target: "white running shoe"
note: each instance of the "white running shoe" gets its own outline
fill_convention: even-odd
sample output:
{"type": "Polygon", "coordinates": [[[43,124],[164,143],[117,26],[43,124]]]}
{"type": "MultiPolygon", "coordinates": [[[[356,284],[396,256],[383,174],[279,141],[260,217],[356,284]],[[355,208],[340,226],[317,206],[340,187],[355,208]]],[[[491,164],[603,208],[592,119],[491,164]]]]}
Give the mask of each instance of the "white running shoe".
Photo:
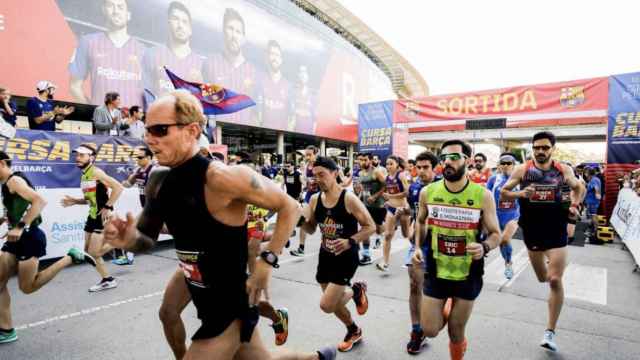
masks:
{"type": "Polygon", "coordinates": [[[104,279],[95,285],[89,288],[88,292],[97,292],[105,290],[114,288],[118,286],[118,284],[115,278],[112,278],[112,280],[108,280],[104,279]]]}
{"type": "Polygon", "coordinates": [[[389,266],[388,264],[378,263],[377,262],[376,266],[380,271],[387,272],[389,271],[389,266]]]}
{"type": "Polygon", "coordinates": [[[555,332],[551,330],[545,330],[542,342],[541,341],[540,346],[555,352],[558,349],[554,339],[555,337],[555,332]]]}

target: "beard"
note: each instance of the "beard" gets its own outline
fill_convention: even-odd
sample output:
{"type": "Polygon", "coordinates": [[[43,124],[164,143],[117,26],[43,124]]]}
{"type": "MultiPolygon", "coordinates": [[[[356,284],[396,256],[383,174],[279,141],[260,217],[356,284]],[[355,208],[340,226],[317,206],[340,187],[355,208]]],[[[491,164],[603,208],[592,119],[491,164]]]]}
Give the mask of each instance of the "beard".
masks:
{"type": "Polygon", "coordinates": [[[447,181],[454,182],[459,180],[465,175],[466,171],[466,167],[467,166],[463,165],[457,169],[451,166],[446,166],[443,172],[443,176],[447,181]]]}
{"type": "Polygon", "coordinates": [[[535,158],[538,163],[543,164],[547,163],[549,161],[550,157],[543,154],[537,154],[539,155],[535,155],[535,158]]]}
{"type": "Polygon", "coordinates": [[[88,167],[91,163],[91,161],[88,161],[82,164],[77,164],[77,167],[81,169],[84,169],[88,167]]]}
{"type": "Polygon", "coordinates": [[[477,163],[474,165],[476,169],[480,171],[481,170],[482,170],[484,165],[482,164],[477,163]]]}

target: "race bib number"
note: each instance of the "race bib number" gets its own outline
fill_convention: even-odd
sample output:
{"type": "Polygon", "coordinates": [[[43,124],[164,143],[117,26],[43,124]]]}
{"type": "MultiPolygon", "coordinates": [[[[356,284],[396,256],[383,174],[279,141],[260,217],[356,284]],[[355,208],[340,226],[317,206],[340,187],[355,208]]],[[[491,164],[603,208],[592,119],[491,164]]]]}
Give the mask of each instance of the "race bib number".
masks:
{"type": "Polygon", "coordinates": [[[91,192],[95,192],[97,187],[97,183],[96,180],[91,180],[87,181],[82,181],[81,184],[81,189],[83,193],[91,192]]]}
{"type": "Polygon", "coordinates": [[[176,250],[180,268],[183,272],[186,279],[189,284],[199,287],[204,288],[208,288],[204,281],[202,273],[200,269],[198,261],[202,253],[196,252],[182,251],[176,250]]]}
{"type": "Polygon", "coordinates": [[[530,200],[531,202],[540,203],[554,203],[556,200],[555,196],[556,194],[556,185],[534,185],[534,192],[530,200]]]}
{"type": "Polygon", "coordinates": [[[286,177],[286,183],[289,184],[293,184],[295,183],[295,179],[292,175],[291,177],[286,177]]]}
{"type": "Polygon", "coordinates": [[[451,236],[442,234],[438,234],[437,238],[438,244],[438,249],[439,253],[448,256],[466,256],[466,238],[462,236],[451,236]]]}
{"type": "Polygon", "coordinates": [[[513,209],[515,206],[515,202],[513,201],[503,201],[501,200],[498,205],[499,209],[513,209]]]}

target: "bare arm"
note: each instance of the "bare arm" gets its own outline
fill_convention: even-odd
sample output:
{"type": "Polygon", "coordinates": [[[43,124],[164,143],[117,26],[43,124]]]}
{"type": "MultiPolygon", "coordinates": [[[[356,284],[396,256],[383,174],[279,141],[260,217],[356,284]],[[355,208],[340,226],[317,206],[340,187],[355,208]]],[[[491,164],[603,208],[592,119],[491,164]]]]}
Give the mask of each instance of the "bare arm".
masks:
{"type": "Polygon", "coordinates": [[[34,118],[34,120],[37,124],[41,124],[46,122],[54,120],[56,116],[53,112],[45,112],[47,113],[43,113],[42,116],[41,116],[34,118]]]}
{"type": "Polygon", "coordinates": [[[524,174],[525,170],[525,165],[520,165],[516,167],[510,177],[505,184],[501,189],[500,194],[500,198],[507,201],[514,200],[520,198],[525,197],[525,193],[524,190],[520,191],[512,191],[515,187],[519,185],[524,174]]]}
{"type": "Polygon", "coordinates": [[[414,234],[415,248],[420,250],[423,239],[426,235],[426,222],[428,213],[427,198],[427,187],[424,187],[421,191],[419,197],[418,214],[415,223],[415,232],[414,234]]]}
{"type": "MultiPolygon", "coordinates": [[[[571,196],[572,200],[572,207],[577,207],[581,202],[585,195],[586,190],[584,185],[576,178],[574,173],[572,169],[568,166],[563,164],[562,167],[563,174],[566,184],[571,188],[572,192],[571,196]]],[[[596,194],[599,195],[600,189],[596,189],[596,194]]]]}
{"type": "Polygon", "coordinates": [[[84,93],[84,91],[82,87],[83,85],[84,80],[82,79],[77,79],[72,77],[70,81],[70,92],[71,94],[77,101],[78,102],[86,104],[90,103],[89,102],[88,98],[84,93]]]}
{"type": "Polygon", "coordinates": [[[112,177],[108,175],[102,170],[96,168],[95,172],[94,172],[96,180],[101,182],[111,190],[109,198],[106,204],[108,206],[114,206],[121,194],[123,190],[123,186],[116,180],[112,177]]]}
{"type": "Polygon", "coordinates": [[[490,191],[485,189],[483,197],[482,216],[482,221],[484,229],[486,230],[488,234],[487,239],[484,241],[489,245],[490,249],[494,249],[499,245],[501,234],[497,217],[496,210],[496,205],[493,197],[490,191]]]}
{"type": "Polygon", "coordinates": [[[376,228],[374,221],[362,202],[352,193],[347,192],[345,199],[346,210],[357,219],[361,227],[359,231],[351,237],[358,242],[361,242],[368,239],[375,232],[376,228]]]}
{"type": "Polygon", "coordinates": [[[309,204],[305,205],[305,208],[303,212],[305,216],[305,221],[302,226],[302,230],[309,234],[314,234],[317,228],[317,224],[315,218],[315,210],[318,199],[321,193],[315,193],[310,199],[309,204]]]}
{"type": "Polygon", "coordinates": [[[14,192],[24,199],[28,201],[31,205],[23,216],[22,221],[28,226],[39,216],[46,205],[46,201],[33,189],[27,184],[25,180],[17,176],[13,176],[6,184],[11,192],[14,192]]]}
{"type": "Polygon", "coordinates": [[[404,191],[399,193],[393,194],[387,194],[388,199],[402,199],[407,197],[409,189],[409,185],[404,173],[399,174],[399,178],[402,183],[404,191]]]}

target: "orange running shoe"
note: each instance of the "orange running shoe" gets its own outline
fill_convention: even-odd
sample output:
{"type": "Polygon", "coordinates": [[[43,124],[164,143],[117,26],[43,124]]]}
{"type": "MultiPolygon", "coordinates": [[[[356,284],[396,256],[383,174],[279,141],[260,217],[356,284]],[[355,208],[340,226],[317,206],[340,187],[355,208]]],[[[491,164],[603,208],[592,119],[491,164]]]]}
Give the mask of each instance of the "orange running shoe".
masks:
{"type": "Polygon", "coordinates": [[[282,345],[287,341],[288,335],[288,311],[286,308],[282,308],[276,310],[280,318],[280,321],[271,325],[274,330],[275,334],[275,343],[278,347],[282,345]]]}
{"type": "Polygon", "coordinates": [[[352,287],[354,294],[353,299],[356,305],[356,308],[359,315],[364,315],[367,311],[369,306],[368,302],[368,298],[366,293],[367,291],[367,286],[365,282],[355,282],[352,287]]]}
{"type": "Polygon", "coordinates": [[[347,352],[351,350],[355,344],[361,341],[362,337],[362,330],[363,329],[359,328],[354,332],[347,332],[347,333],[343,341],[338,346],[338,350],[341,352],[347,352]]]}

